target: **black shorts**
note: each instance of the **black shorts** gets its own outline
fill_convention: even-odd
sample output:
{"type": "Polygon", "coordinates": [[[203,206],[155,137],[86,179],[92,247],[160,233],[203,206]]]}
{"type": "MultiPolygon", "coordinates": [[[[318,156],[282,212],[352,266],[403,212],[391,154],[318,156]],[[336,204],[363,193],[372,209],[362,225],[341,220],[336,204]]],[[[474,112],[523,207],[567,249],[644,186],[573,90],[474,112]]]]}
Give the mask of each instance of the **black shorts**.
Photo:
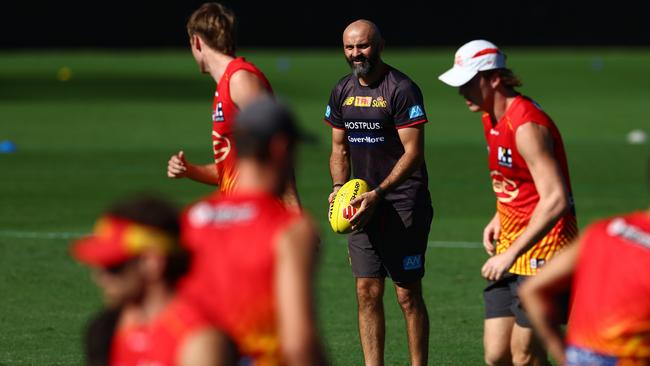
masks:
{"type": "Polygon", "coordinates": [[[424,274],[425,255],[430,227],[433,216],[433,210],[431,206],[418,207],[408,211],[397,211],[387,202],[382,202],[375,212],[370,222],[361,230],[351,233],[348,239],[348,249],[353,275],[357,277],[383,278],[389,275],[395,283],[408,283],[422,278],[424,274]]]}
{"type": "MultiPolygon", "coordinates": [[[[531,328],[532,326],[521,303],[518,294],[518,287],[530,276],[517,275],[508,273],[498,281],[488,281],[488,285],[484,290],[483,294],[485,305],[485,319],[514,316],[516,324],[522,327],[531,328]]],[[[559,311],[559,319],[562,324],[566,323],[568,316],[568,293],[560,296],[556,299],[556,307],[559,311]]]]}

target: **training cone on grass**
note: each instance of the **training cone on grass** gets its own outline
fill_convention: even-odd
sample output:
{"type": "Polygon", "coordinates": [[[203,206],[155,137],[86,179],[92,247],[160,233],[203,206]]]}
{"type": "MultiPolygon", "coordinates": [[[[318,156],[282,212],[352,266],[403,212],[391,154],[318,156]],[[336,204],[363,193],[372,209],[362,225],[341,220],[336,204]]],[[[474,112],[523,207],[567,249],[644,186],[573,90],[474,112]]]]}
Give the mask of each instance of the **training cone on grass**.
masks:
{"type": "Polygon", "coordinates": [[[4,141],[0,141],[0,153],[6,154],[8,153],[12,153],[16,151],[16,145],[13,141],[9,140],[2,140],[4,141]]]}

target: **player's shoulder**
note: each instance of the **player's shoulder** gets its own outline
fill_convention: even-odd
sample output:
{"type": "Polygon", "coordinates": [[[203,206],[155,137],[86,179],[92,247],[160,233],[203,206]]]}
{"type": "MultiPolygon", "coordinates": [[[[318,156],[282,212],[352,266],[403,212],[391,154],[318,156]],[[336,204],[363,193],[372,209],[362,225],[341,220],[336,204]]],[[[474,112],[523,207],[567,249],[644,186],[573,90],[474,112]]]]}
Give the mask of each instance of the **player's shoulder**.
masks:
{"type": "Polygon", "coordinates": [[[339,79],[335,85],[333,89],[335,91],[340,91],[346,88],[351,86],[355,80],[355,79],[354,75],[350,73],[351,74],[347,74],[339,79]]]}
{"type": "Polygon", "coordinates": [[[642,211],[635,211],[629,213],[612,216],[598,220],[587,226],[585,232],[592,230],[602,230],[607,231],[611,236],[626,230],[628,227],[633,226],[645,231],[650,231],[650,215],[642,211]]]}
{"type": "Polygon", "coordinates": [[[253,62],[247,60],[243,57],[237,57],[229,63],[227,67],[227,71],[232,72],[241,70],[245,70],[255,72],[262,72],[253,62]]]}
{"type": "Polygon", "coordinates": [[[411,89],[415,88],[419,90],[419,88],[415,82],[407,75],[401,71],[387,64],[388,69],[385,77],[385,81],[397,89],[411,89]]]}
{"type": "Polygon", "coordinates": [[[308,215],[304,213],[290,212],[285,218],[283,225],[279,229],[279,234],[278,239],[281,241],[288,241],[296,243],[303,243],[295,245],[303,245],[307,244],[310,246],[317,247],[319,242],[319,230],[314,220],[308,215]]]}
{"type": "Polygon", "coordinates": [[[531,98],[523,95],[518,95],[513,103],[514,104],[509,112],[510,119],[515,123],[519,123],[534,122],[545,125],[550,125],[554,123],[541,106],[541,105],[531,98]]]}

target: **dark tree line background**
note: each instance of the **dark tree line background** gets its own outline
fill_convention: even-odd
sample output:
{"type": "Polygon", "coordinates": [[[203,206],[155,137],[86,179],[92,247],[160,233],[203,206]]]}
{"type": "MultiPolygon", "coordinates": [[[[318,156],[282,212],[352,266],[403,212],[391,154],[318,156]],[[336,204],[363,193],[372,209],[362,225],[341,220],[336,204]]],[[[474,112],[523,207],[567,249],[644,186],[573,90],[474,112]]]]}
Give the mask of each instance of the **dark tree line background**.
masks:
{"type": "MultiPolygon", "coordinates": [[[[293,47],[310,48],[339,47],[342,29],[350,22],[359,18],[371,19],[378,24],[390,47],[418,47],[457,46],[473,38],[487,38],[500,45],[555,46],[650,46],[649,7],[648,2],[618,1],[456,1],[452,0],[419,2],[401,0],[392,2],[344,1],[283,2],[279,1],[221,1],[233,9],[239,18],[239,42],[241,47],[293,47]]],[[[187,0],[41,1],[16,0],[4,2],[0,8],[0,49],[44,48],[168,48],[185,47],[187,42],[184,25],[190,13],[204,2],[187,0]]]]}

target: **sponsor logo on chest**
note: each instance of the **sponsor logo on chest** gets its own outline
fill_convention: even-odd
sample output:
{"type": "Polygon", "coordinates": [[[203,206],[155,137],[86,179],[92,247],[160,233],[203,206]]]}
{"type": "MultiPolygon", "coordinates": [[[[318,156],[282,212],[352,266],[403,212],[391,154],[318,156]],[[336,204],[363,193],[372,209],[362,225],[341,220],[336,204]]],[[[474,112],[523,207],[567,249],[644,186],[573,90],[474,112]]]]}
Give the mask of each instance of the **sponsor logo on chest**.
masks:
{"type": "Polygon", "coordinates": [[[345,106],[363,107],[364,108],[368,107],[377,108],[387,108],[387,102],[382,95],[373,99],[372,96],[350,96],[345,99],[342,105],[345,106]]]}
{"type": "Polygon", "coordinates": [[[497,154],[498,163],[501,167],[502,166],[509,168],[512,168],[512,149],[507,147],[499,146],[498,147],[497,154]]]}
{"type": "Polygon", "coordinates": [[[217,102],[216,108],[213,112],[212,117],[213,122],[223,122],[225,119],[224,115],[222,102],[217,102]]]}
{"type": "Polygon", "coordinates": [[[203,202],[191,208],[188,214],[189,220],[192,225],[196,227],[200,227],[215,224],[219,225],[239,223],[253,220],[257,215],[257,209],[254,205],[249,203],[238,204],[220,203],[222,204],[213,205],[203,202]]]}

